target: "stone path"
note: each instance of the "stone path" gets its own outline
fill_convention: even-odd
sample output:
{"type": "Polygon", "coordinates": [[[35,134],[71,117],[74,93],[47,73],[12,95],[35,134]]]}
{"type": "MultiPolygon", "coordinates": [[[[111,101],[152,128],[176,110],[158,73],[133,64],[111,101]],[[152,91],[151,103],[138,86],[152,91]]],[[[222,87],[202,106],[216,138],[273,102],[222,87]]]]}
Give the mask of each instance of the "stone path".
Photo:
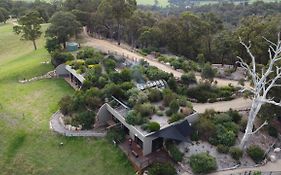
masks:
{"type": "Polygon", "coordinates": [[[78,131],[73,131],[65,129],[64,125],[61,123],[59,119],[62,115],[59,111],[55,113],[54,113],[50,121],[50,129],[60,134],[65,136],[80,137],[104,137],[106,136],[106,132],[98,132],[94,130],[78,131]]]}
{"type": "Polygon", "coordinates": [[[19,80],[19,83],[24,83],[22,84],[27,83],[40,80],[46,79],[50,79],[56,77],[57,77],[56,74],[55,70],[49,72],[48,71],[45,75],[34,77],[30,79],[19,80]]]}

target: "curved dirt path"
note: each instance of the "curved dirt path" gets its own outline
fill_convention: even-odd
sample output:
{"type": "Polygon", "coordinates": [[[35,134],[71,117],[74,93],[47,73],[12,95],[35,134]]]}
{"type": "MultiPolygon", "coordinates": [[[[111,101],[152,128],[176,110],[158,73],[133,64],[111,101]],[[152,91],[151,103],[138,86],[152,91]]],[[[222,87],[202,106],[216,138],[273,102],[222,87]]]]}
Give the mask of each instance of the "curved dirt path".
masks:
{"type": "MultiPolygon", "coordinates": [[[[95,38],[90,37],[84,29],[84,31],[82,35],[85,40],[85,42],[81,45],[95,48],[100,51],[107,53],[112,53],[118,55],[122,55],[126,57],[131,60],[136,61],[142,59],[146,61],[152,66],[154,66],[168,73],[172,73],[176,78],[180,78],[183,73],[178,71],[167,65],[161,63],[151,58],[142,56],[140,54],[136,53],[133,51],[128,50],[128,46],[118,46],[117,43],[95,38]]],[[[230,101],[225,101],[213,103],[208,103],[202,104],[198,103],[194,103],[194,109],[200,113],[205,111],[207,109],[213,109],[219,111],[226,111],[230,109],[231,108],[235,110],[239,110],[249,108],[251,104],[251,100],[247,100],[242,98],[238,98],[230,101]]],[[[238,81],[215,78],[216,81],[218,86],[226,86],[230,84],[234,86],[238,86],[238,81]]],[[[200,76],[196,76],[196,77],[199,81],[201,78],[200,76]]],[[[246,81],[245,86],[250,86],[248,82],[247,83],[246,81]]]]}
{"type": "Polygon", "coordinates": [[[199,113],[204,113],[206,109],[213,109],[216,111],[221,112],[225,112],[229,110],[229,109],[240,110],[245,110],[250,108],[252,100],[250,99],[246,99],[242,97],[229,101],[224,101],[212,103],[193,103],[193,109],[199,113]]]}

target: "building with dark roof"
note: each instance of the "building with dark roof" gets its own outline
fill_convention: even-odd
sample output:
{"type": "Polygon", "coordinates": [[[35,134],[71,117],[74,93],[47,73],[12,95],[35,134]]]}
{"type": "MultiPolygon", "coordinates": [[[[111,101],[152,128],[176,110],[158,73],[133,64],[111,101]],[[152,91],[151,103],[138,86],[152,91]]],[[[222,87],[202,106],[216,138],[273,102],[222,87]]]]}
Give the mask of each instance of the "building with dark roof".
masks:
{"type": "Polygon", "coordinates": [[[95,125],[99,127],[104,126],[109,128],[113,127],[117,125],[124,129],[128,137],[129,137],[138,145],[141,150],[141,154],[144,156],[148,155],[162,147],[164,140],[170,139],[172,140],[188,142],[190,141],[189,137],[192,131],[191,124],[197,116],[197,114],[195,111],[181,120],[173,123],[169,123],[164,120],[168,120],[168,117],[164,116],[158,117],[160,116],[155,116],[151,118],[151,121],[155,121],[160,123],[160,130],[153,132],[148,132],[142,129],[141,126],[135,126],[131,125],[126,122],[126,114],[131,109],[124,104],[116,99],[113,99],[115,106],[111,105],[111,102],[104,104],[100,109],[97,115],[96,123],[95,125]]]}

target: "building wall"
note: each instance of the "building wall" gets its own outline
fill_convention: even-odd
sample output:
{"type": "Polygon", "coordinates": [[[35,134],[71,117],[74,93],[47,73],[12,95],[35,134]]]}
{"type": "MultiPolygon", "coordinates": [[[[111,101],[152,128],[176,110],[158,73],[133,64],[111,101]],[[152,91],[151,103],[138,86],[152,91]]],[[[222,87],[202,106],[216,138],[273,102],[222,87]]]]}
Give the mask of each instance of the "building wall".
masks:
{"type": "Polygon", "coordinates": [[[65,64],[59,64],[61,65],[57,66],[55,70],[57,75],[60,77],[64,77],[69,75],[69,73],[65,68],[65,64]]]}
{"type": "Polygon", "coordinates": [[[128,128],[130,132],[129,135],[133,140],[135,137],[135,136],[139,138],[143,143],[143,155],[147,155],[151,153],[152,151],[152,140],[156,139],[154,138],[156,137],[145,137],[145,135],[144,135],[133,126],[126,123],[126,122],[123,116],[122,116],[113,109],[110,105],[106,104],[107,110],[121,122],[124,126],[128,128]]]}
{"type": "Polygon", "coordinates": [[[198,113],[195,113],[187,117],[187,121],[192,125],[197,121],[198,121],[199,117],[198,113]]]}
{"type": "Polygon", "coordinates": [[[97,114],[95,125],[102,126],[106,125],[106,121],[110,120],[111,119],[111,115],[107,109],[107,104],[105,104],[101,106],[97,114]]]}

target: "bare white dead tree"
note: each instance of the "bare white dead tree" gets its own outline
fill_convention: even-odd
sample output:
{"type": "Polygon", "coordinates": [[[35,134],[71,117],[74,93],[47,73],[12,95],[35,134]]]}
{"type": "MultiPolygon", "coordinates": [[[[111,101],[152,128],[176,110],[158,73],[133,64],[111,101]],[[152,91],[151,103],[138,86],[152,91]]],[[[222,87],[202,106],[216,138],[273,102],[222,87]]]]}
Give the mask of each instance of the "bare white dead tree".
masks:
{"type": "Polygon", "coordinates": [[[274,87],[281,87],[281,85],[277,82],[281,77],[281,68],[275,65],[277,62],[281,60],[281,41],[279,33],[277,43],[274,43],[268,39],[264,38],[270,45],[268,50],[269,56],[269,62],[267,66],[264,66],[260,72],[257,71],[256,68],[255,56],[251,53],[251,41],[247,46],[240,38],[240,43],[244,46],[247,52],[251,58],[251,65],[247,64],[241,57],[237,57],[240,61],[237,62],[241,65],[241,67],[247,71],[253,83],[253,87],[247,86],[249,87],[243,87],[242,91],[249,91],[253,95],[253,99],[251,107],[248,118],[247,124],[244,135],[240,143],[240,148],[245,149],[246,144],[250,137],[252,135],[256,133],[263,127],[269,123],[266,121],[259,127],[254,131],[253,130],[254,123],[258,113],[260,110],[262,105],[268,103],[266,104],[271,104],[281,106],[281,101],[279,102],[274,101],[274,97],[272,98],[268,97],[269,91],[274,87]]]}

